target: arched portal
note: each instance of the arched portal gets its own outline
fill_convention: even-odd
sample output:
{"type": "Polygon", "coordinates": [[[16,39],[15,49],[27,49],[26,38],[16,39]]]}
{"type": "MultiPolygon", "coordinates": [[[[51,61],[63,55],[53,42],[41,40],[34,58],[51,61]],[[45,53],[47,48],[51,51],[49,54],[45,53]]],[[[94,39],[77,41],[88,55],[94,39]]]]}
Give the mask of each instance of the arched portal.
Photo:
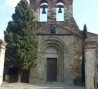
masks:
{"type": "Polygon", "coordinates": [[[63,67],[64,69],[64,63],[63,65],[64,61],[64,44],[61,42],[57,40],[59,39],[54,38],[56,39],[51,38],[53,39],[49,38],[51,39],[47,39],[42,42],[43,44],[40,45],[40,50],[39,48],[40,53],[39,51],[40,56],[39,58],[40,62],[39,67],[40,65],[39,70],[42,70],[40,71],[39,72],[39,76],[44,79],[45,82],[63,82],[64,80],[63,81],[64,77],[63,73],[64,75],[63,71],[64,73],[63,69],[64,71],[63,67]]]}

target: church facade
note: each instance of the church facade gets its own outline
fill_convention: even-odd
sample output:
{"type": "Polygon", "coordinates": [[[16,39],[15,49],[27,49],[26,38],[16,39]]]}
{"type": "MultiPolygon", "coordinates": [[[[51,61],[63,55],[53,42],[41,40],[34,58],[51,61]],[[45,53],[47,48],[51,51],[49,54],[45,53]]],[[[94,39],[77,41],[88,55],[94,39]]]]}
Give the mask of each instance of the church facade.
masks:
{"type": "MultiPolygon", "coordinates": [[[[68,84],[81,83],[82,79],[81,80],[82,74],[81,75],[82,63],[82,59],[83,43],[83,36],[82,31],[79,30],[79,28],[76,23],[73,16],[73,0],[30,0],[30,4],[34,12],[35,20],[37,23],[37,27],[36,31],[38,42],[38,57],[35,62],[36,62],[37,66],[33,69],[33,67],[30,71],[29,82],[32,83],[39,83],[56,82],[63,82],[66,84],[68,84]]],[[[98,35],[92,33],[88,33],[89,40],[90,39],[94,41],[98,41],[98,35]]]]}

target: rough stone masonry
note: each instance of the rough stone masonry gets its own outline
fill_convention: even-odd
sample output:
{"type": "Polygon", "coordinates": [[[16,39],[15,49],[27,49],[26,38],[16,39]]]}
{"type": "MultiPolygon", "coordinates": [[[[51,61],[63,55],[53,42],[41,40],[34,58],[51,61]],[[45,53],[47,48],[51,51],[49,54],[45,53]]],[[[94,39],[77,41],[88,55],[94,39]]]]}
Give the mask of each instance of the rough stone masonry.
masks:
{"type": "Polygon", "coordinates": [[[1,86],[3,82],[3,78],[4,66],[5,54],[5,49],[7,48],[5,48],[7,44],[3,41],[1,39],[0,42],[0,86],[1,86]]]}

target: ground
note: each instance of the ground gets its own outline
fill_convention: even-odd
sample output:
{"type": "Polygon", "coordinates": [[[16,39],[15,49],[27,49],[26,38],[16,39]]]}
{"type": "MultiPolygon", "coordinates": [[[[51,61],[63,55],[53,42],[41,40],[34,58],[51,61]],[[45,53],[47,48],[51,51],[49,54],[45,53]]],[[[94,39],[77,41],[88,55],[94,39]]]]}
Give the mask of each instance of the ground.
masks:
{"type": "Polygon", "coordinates": [[[33,84],[19,83],[5,83],[3,84],[1,89],[84,89],[84,87],[82,86],[68,85],[63,84],[65,83],[59,83],[45,84],[33,84]]]}

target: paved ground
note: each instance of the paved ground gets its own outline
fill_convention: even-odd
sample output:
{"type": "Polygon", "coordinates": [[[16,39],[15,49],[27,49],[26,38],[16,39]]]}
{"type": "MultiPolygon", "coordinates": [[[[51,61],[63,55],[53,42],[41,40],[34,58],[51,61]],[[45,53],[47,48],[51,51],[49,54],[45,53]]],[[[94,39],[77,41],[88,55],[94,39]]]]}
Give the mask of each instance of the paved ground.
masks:
{"type": "Polygon", "coordinates": [[[56,83],[58,84],[33,84],[19,83],[5,83],[7,84],[3,84],[1,88],[2,89],[84,89],[84,87],[82,86],[68,85],[62,84],[56,83]]]}

